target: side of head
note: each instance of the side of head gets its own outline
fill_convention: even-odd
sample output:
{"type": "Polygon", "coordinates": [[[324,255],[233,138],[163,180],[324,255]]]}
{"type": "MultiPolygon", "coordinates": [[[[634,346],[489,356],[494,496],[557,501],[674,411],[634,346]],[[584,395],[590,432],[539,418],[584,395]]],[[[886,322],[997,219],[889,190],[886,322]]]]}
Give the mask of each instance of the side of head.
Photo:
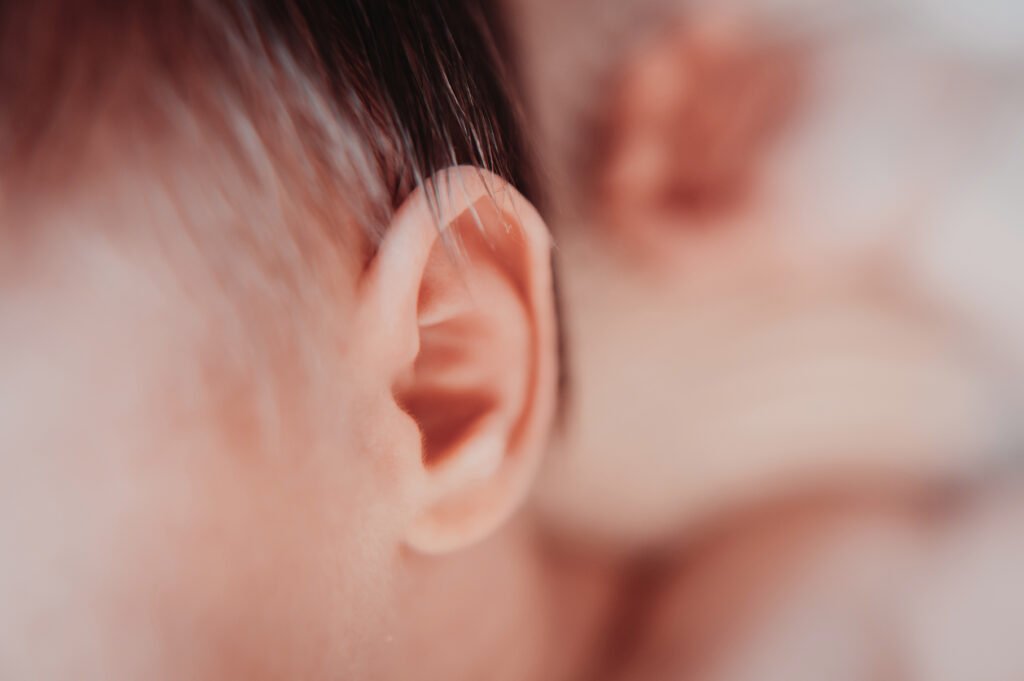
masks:
{"type": "MultiPolygon", "coordinates": [[[[513,114],[477,3],[446,1],[415,7],[379,2],[47,2],[0,4],[0,414],[0,602],[0,668],[6,678],[408,678],[408,663],[430,670],[432,656],[415,647],[425,628],[448,640],[470,635],[416,615],[431,583],[469,558],[449,555],[494,534],[522,501],[539,459],[556,400],[556,345],[547,230],[531,204],[511,186],[525,183],[513,114]]],[[[481,565],[446,593],[461,604],[458,588],[487,589],[500,577],[506,591],[469,601],[461,625],[474,621],[473,605],[504,618],[526,579],[481,565]]],[[[479,625],[465,644],[487,656],[491,629],[479,625]]],[[[438,674],[457,679],[463,659],[455,655],[438,674]]]]}

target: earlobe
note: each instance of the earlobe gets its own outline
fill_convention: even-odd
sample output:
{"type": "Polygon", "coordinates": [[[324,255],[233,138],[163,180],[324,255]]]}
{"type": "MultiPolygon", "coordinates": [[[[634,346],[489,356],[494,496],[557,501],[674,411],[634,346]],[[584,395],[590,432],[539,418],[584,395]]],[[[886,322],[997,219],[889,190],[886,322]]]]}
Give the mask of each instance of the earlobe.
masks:
{"type": "Polygon", "coordinates": [[[390,377],[395,403],[414,420],[421,436],[421,452],[414,463],[418,511],[407,532],[406,543],[420,551],[434,553],[457,549],[492,532],[518,507],[528,489],[542,454],[556,403],[556,342],[548,231],[532,206],[502,179],[475,168],[461,167],[444,171],[412,195],[401,208],[365,278],[360,297],[372,320],[381,367],[390,377]]]}

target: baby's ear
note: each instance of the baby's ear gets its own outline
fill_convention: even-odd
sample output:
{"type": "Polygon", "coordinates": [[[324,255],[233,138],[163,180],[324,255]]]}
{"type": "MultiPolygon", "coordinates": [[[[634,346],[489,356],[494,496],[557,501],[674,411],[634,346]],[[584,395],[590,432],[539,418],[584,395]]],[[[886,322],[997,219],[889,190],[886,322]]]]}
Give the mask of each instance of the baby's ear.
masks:
{"type": "Polygon", "coordinates": [[[557,343],[548,230],[534,208],[504,180],[477,168],[459,167],[444,171],[416,190],[399,210],[360,286],[362,314],[376,331],[374,353],[392,379],[394,400],[415,422],[421,435],[421,450],[413,464],[417,510],[406,536],[407,545],[424,552],[435,553],[458,549],[491,533],[518,507],[528,491],[544,449],[556,404],[557,343]]]}

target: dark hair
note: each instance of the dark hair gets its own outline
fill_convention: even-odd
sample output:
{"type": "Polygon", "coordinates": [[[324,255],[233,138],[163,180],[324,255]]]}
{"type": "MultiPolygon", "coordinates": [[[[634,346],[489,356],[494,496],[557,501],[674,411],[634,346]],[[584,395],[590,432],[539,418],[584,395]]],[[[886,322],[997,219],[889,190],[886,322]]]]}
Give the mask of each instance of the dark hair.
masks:
{"type": "Polygon", "coordinates": [[[297,0],[287,3],[259,2],[263,8],[275,8],[275,24],[282,33],[308,46],[311,58],[323,65],[336,98],[349,101],[352,116],[363,121],[367,134],[376,134],[397,165],[384,164],[384,173],[394,185],[393,198],[398,198],[436,171],[455,164],[479,165],[507,179],[528,195],[533,190],[532,174],[520,127],[520,113],[499,51],[493,9],[485,0],[358,0],[335,1],[297,0]]]}
{"type": "Polygon", "coordinates": [[[196,305],[200,379],[219,384],[214,400],[239,417],[252,411],[250,430],[257,439],[277,419],[307,417],[324,404],[310,395],[311,410],[300,409],[296,390],[283,400],[286,385],[323,386],[321,350],[336,347],[337,330],[346,324],[344,295],[374,253],[397,205],[424,179],[453,164],[472,164],[502,176],[528,194],[533,187],[517,113],[482,0],[0,0],[0,266],[31,262],[34,247],[78,255],[77,238],[95,239],[132,257],[139,252],[156,254],[138,262],[196,305]]]}
{"type": "MultiPolygon", "coordinates": [[[[134,0],[0,0],[0,164],[10,182],[30,176],[52,183],[58,175],[73,176],[68,164],[83,144],[79,132],[101,117],[144,119],[147,130],[160,137],[173,102],[216,119],[218,131],[231,131],[235,124],[222,112],[225,102],[241,105],[254,120],[252,137],[324,181],[338,180],[351,191],[357,187],[367,200],[350,208],[370,235],[378,236],[390,213],[407,193],[436,171],[453,164],[474,164],[504,177],[529,196],[535,187],[520,129],[518,109],[496,47],[492,9],[482,0],[160,0],[145,3],[134,0]],[[157,92],[154,82],[170,85],[157,92]]],[[[236,139],[231,143],[236,152],[247,143],[236,139]]]]}

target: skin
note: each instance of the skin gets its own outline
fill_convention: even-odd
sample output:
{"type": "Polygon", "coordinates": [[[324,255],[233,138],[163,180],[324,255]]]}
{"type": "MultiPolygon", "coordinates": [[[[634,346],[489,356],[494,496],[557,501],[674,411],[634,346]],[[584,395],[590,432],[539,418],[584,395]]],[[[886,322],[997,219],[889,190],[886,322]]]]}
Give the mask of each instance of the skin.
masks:
{"type": "Polygon", "coordinates": [[[1005,253],[1020,253],[1020,157],[1013,128],[1021,113],[1020,60],[935,33],[923,3],[896,28],[886,12],[900,13],[903,3],[881,3],[861,22],[852,3],[794,3],[803,10],[772,18],[771,3],[653,3],[653,12],[601,2],[523,2],[508,3],[520,29],[521,66],[544,158],[556,185],[553,199],[573,395],[536,499],[549,525],[599,554],[657,564],[628,625],[637,632],[614,674],[623,679],[943,678],[978,673],[982,648],[998,679],[1016,679],[1016,646],[1002,639],[1023,620],[1015,578],[979,579],[949,553],[977,531],[991,553],[979,552],[976,575],[1018,564],[1019,435],[1011,416],[1021,404],[1021,274],[1005,253]],[[941,614],[943,579],[949,579],[970,617],[941,614]],[[999,618],[984,609],[995,591],[1005,600],[999,618]]]}
{"type": "MultiPolygon", "coordinates": [[[[738,506],[838,483],[929,484],[998,462],[1019,437],[1006,417],[1020,403],[1019,300],[1016,270],[1003,254],[1022,245],[1015,224],[1019,163],[998,139],[1012,139],[1010,120],[1022,110],[1019,87],[976,56],[958,54],[941,42],[915,51],[908,35],[876,30],[874,22],[837,21],[831,34],[787,33],[787,21],[743,19],[756,12],[693,11],[675,26],[666,20],[620,47],[618,67],[562,49],[557,20],[575,22],[571,10],[552,11],[522,2],[525,77],[544,144],[553,175],[563,178],[554,199],[573,395],[540,496],[555,523],[626,551],[668,540],[738,506]],[[572,139],[592,154],[587,164],[573,165],[572,139]],[[950,99],[950,81],[972,97],[950,99]],[[556,83],[580,83],[570,96],[556,83]],[[588,129],[573,117],[605,122],[588,129]]],[[[579,20],[581,34],[603,35],[590,14],[579,20]]]]}
{"type": "Polygon", "coordinates": [[[637,642],[611,676],[617,679],[693,678],[703,681],[744,681],[758,679],[895,679],[917,681],[978,678],[1015,679],[1022,672],[1024,661],[1013,641],[1022,613],[1019,589],[1012,587],[1024,556],[1017,526],[1022,508],[1019,486],[1001,484],[979,489],[965,489],[944,498],[872,493],[810,496],[734,514],[699,539],[698,550],[685,551],[681,569],[664,571],[646,609],[637,642]]]}
{"type": "Polygon", "coordinates": [[[570,675],[583,659],[606,594],[597,570],[552,556],[529,516],[516,514],[533,478],[554,412],[556,355],[546,228],[531,206],[502,181],[465,167],[443,174],[442,226],[465,246],[456,267],[422,189],[407,199],[370,263],[359,262],[357,245],[331,259],[328,283],[272,278],[244,248],[219,261],[211,224],[182,218],[199,215],[209,187],[233,179],[213,151],[179,145],[173,158],[150,155],[141,169],[121,157],[92,155],[93,173],[65,187],[57,201],[7,202],[3,222],[9,233],[0,268],[0,452],[0,602],[0,675],[7,679],[409,679],[548,679],[555,666],[570,675]],[[449,423],[443,444],[429,455],[431,414],[474,401],[475,421],[449,423]],[[187,210],[171,210],[170,191],[152,169],[185,171],[187,210]]]}
{"type": "MultiPolygon", "coordinates": [[[[544,533],[574,527],[643,544],[684,531],[749,495],[754,468],[737,480],[694,475],[693,468],[655,465],[575,469],[571,451],[563,457],[577,484],[548,470],[539,500],[543,519],[518,511],[532,483],[554,408],[554,340],[550,301],[520,294],[545,291],[547,244],[535,226],[525,232],[529,256],[505,244],[496,260],[472,247],[467,288],[436,265],[433,216],[416,197],[393,226],[377,260],[367,265],[351,254],[334,262],[330,286],[310,299],[252,294],[276,290],[270,281],[246,279],[229,297],[183,242],[169,246],[155,235],[185,233],[197,226],[161,206],[152,184],[125,184],[115,155],[89,175],[89,187],[35,212],[4,211],[3,225],[17,225],[0,255],[0,371],[0,452],[0,553],[8,558],[0,571],[0,667],[5,678],[466,678],[580,678],[605,661],[601,645],[612,640],[633,596],[606,561],[552,551],[544,533]],[[426,413],[411,409],[409,395],[420,389],[439,412],[448,412],[442,396],[421,358],[439,355],[422,329],[436,323],[438,316],[484,332],[461,337],[458,366],[487,381],[462,395],[489,394],[482,423],[499,429],[448,431],[451,448],[427,454],[426,413]],[[516,354],[502,340],[534,338],[533,355],[516,354]],[[601,491],[605,515],[590,515],[594,489],[601,491]],[[700,486],[699,495],[680,494],[679,481],[700,486]],[[508,372],[479,373],[479,358],[508,372]],[[426,315],[419,302],[431,298],[444,303],[426,315]],[[296,309],[308,316],[307,325],[288,326],[296,309]],[[553,489],[562,492],[571,510],[553,504],[553,489]]],[[[584,425],[609,457],[659,449],[675,461],[684,427],[677,415],[654,409],[677,398],[678,381],[633,391],[609,367],[638,367],[638,376],[665,377],[665,359],[679,348],[663,314],[625,327],[659,352],[646,353],[608,331],[607,317],[638,310],[636,298],[586,303],[586,283],[633,271],[627,259],[587,271],[588,241],[565,238],[571,337],[581,344],[575,358],[581,395],[613,396],[584,425]],[[639,420],[617,419],[625,403],[639,420]]],[[[912,357],[927,349],[921,376],[947,378],[941,396],[957,396],[976,376],[946,369],[946,343],[859,287],[828,267],[791,270],[786,248],[766,267],[759,239],[720,238],[680,241],[718,258],[693,281],[637,280],[644,291],[665,290],[664,306],[747,299],[778,290],[799,338],[821,305],[864,314],[912,357]],[[739,272],[738,281],[720,279],[719,272],[739,272]]],[[[795,563],[813,575],[835,548],[817,538],[864,526],[870,530],[855,552],[892,557],[890,538],[917,537],[916,516],[899,505],[871,505],[811,522],[795,563]]],[[[651,642],[678,641],[675,618],[693,610],[688,575],[669,566],[663,586],[666,612],[649,614],[664,636],[651,642]]],[[[757,527],[735,541],[757,549],[707,553],[712,574],[786,552],[787,540],[764,549],[757,527]]],[[[686,326],[680,334],[699,349],[716,350],[741,320],[729,319],[720,337],[686,326]]],[[[885,353],[872,368],[877,379],[905,358],[885,353]]],[[[699,260],[670,248],[666,273],[699,260]]],[[[946,432],[909,430],[917,451],[946,432]]],[[[190,175],[211,159],[182,154],[190,175]]],[[[960,582],[957,571],[934,581],[935,591],[960,582]]],[[[466,219],[465,204],[448,213],[444,225],[466,219]]],[[[900,382],[913,398],[930,383],[900,382]]],[[[713,441],[735,430],[723,427],[704,436],[713,441]]],[[[785,582],[751,590],[757,594],[789,587],[785,582]]],[[[748,621],[748,603],[729,616],[748,621]]],[[[150,180],[144,166],[124,175],[150,180]]],[[[732,452],[744,455],[748,443],[732,441],[732,452]]],[[[780,520],[782,537],[796,521],[780,520]]],[[[572,424],[563,445],[581,432],[572,424]]],[[[962,403],[943,403],[959,416],[962,403]]]]}

